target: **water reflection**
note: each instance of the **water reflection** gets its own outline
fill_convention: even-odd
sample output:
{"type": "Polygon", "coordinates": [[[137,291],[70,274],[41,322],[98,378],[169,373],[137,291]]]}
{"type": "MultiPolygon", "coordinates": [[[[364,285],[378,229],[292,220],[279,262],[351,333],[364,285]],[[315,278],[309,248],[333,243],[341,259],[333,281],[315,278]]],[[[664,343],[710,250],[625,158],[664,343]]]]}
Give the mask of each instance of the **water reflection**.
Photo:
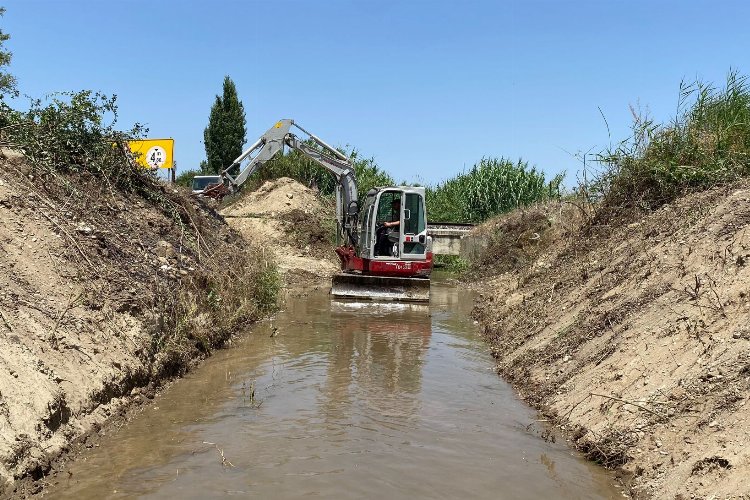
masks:
{"type": "Polygon", "coordinates": [[[223,351],[171,388],[123,430],[71,466],[72,477],[62,479],[50,495],[57,498],[147,497],[154,498],[205,498],[234,494],[264,498],[295,498],[308,495],[335,498],[541,498],[604,498],[616,496],[605,475],[570,455],[564,446],[544,442],[526,431],[535,414],[518,402],[510,389],[495,374],[489,357],[468,316],[472,297],[451,286],[433,285],[431,306],[331,302],[325,293],[287,300],[284,310],[229,350],[223,351]]]}
{"type": "Polygon", "coordinates": [[[337,333],[331,351],[327,370],[324,411],[327,418],[331,423],[349,419],[351,425],[365,425],[360,417],[375,418],[379,424],[390,426],[407,426],[420,407],[420,399],[414,396],[421,391],[422,369],[425,354],[430,342],[431,330],[429,318],[429,307],[422,305],[343,302],[331,302],[332,315],[342,326],[337,333]]]}

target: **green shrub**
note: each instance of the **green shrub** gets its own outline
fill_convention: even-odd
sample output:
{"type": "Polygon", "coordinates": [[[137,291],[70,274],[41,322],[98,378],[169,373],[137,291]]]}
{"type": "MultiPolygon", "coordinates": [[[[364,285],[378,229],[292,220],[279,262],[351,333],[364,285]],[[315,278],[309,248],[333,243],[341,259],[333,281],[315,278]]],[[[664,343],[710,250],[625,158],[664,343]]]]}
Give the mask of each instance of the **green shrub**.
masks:
{"type": "Polygon", "coordinates": [[[176,177],[175,182],[177,184],[184,187],[191,188],[192,186],[194,176],[204,175],[201,169],[194,169],[192,170],[187,170],[182,172],[176,177]]]}
{"type": "Polygon", "coordinates": [[[435,267],[454,274],[460,274],[466,271],[470,268],[470,263],[466,260],[456,255],[444,255],[438,254],[433,257],[434,258],[433,262],[435,267]]]}
{"type": "Polygon", "coordinates": [[[0,140],[21,149],[32,165],[40,173],[52,177],[59,173],[86,173],[106,178],[110,184],[123,188],[145,188],[150,189],[155,187],[155,176],[149,170],[138,167],[130,161],[126,141],[141,137],[147,130],[137,124],[130,130],[123,132],[114,128],[117,118],[116,96],[109,97],[99,93],[80,91],[54,94],[48,104],[38,99],[32,100],[28,112],[15,111],[4,105],[0,110],[3,122],[8,124],[3,128],[0,140]]]}

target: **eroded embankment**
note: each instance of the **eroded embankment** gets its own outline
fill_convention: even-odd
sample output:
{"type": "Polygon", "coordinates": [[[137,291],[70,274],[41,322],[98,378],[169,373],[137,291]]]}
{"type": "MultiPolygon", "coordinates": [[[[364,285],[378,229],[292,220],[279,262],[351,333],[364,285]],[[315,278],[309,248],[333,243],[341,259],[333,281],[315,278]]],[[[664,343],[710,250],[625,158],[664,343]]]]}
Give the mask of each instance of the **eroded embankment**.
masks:
{"type": "Polygon", "coordinates": [[[116,186],[112,179],[90,175],[42,172],[29,166],[20,154],[6,151],[0,159],[0,495],[17,496],[41,490],[58,457],[132,403],[152,397],[161,380],[183,372],[189,364],[223,342],[240,325],[258,318],[275,301],[276,287],[275,269],[260,251],[225,224],[221,218],[202,203],[146,177],[136,176],[131,190],[116,186]]]}
{"type": "Polygon", "coordinates": [[[750,385],[750,252],[750,189],[745,185],[723,188],[685,197],[641,219],[615,226],[592,225],[587,209],[569,204],[543,206],[513,213],[491,222],[484,229],[491,241],[479,267],[491,275],[480,288],[482,295],[475,312],[498,360],[499,372],[511,381],[524,398],[554,420],[588,457],[609,467],[621,469],[634,497],[681,498],[740,495],[750,493],[750,452],[746,444],[750,425],[747,402],[750,385]]]}

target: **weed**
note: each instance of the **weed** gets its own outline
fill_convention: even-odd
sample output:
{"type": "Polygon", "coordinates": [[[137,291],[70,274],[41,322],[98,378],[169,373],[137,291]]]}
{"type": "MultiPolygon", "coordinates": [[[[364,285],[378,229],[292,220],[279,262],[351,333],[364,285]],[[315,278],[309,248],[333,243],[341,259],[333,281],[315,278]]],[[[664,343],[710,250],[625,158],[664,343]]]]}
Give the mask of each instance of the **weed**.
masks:
{"type": "Polygon", "coordinates": [[[470,265],[469,262],[459,256],[453,255],[441,255],[439,254],[434,256],[433,264],[436,268],[440,268],[450,273],[459,274],[464,272],[469,269],[470,265]]]}

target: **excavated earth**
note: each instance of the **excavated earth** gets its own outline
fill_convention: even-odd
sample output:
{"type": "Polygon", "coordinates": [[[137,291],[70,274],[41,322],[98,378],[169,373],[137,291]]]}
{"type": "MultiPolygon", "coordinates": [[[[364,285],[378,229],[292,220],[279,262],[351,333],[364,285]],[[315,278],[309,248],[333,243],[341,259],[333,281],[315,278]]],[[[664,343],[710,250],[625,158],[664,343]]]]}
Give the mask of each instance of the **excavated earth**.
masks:
{"type": "Polygon", "coordinates": [[[513,384],[524,399],[539,409],[589,458],[619,471],[633,498],[750,498],[750,412],[748,403],[750,378],[750,185],[742,184],[687,196],[644,217],[605,224],[595,221],[589,207],[572,204],[545,205],[508,214],[477,229],[488,245],[474,269],[482,269],[481,295],[474,312],[498,362],[498,372],[513,384]]]}
{"type": "MultiPolygon", "coordinates": [[[[211,279],[209,262],[225,254],[259,269],[266,261],[210,208],[166,186],[154,195],[179,208],[180,223],[142,196],[113,189],[107,179],[57,174],[41,178],[19,154],[5,149],[0,156],[0,496],[17,498],[42,491],[48,476],[64,468],[65,457],[73,456],[78,448],[95,446],[97,434],[107,432],[127,411],[152,398],[164,381],[182,372],[228,338],[227,330],[218,330],[210,313],[202,313],[198,303],[184,300],[200,296],[211,279]],[[193,308],[190,316],[177,316],[184,337],[175,336],[168,319],[188,306],[193,308]]],[[[260,317],[252,311],[246,317],[260,317]]]]}
{"type": "Polygon", "coordinates": [[[317,192],[290,178],[284,177],[266,182],[257,190],[248,193],[221,211],[228,223],[248,240],[258,244],[273,256],[288,288],[330,286],[330,279],[339,269],[338,259],[333,251],[335,230],[334,209],[331,201],[319,196],[317,192]]]}

